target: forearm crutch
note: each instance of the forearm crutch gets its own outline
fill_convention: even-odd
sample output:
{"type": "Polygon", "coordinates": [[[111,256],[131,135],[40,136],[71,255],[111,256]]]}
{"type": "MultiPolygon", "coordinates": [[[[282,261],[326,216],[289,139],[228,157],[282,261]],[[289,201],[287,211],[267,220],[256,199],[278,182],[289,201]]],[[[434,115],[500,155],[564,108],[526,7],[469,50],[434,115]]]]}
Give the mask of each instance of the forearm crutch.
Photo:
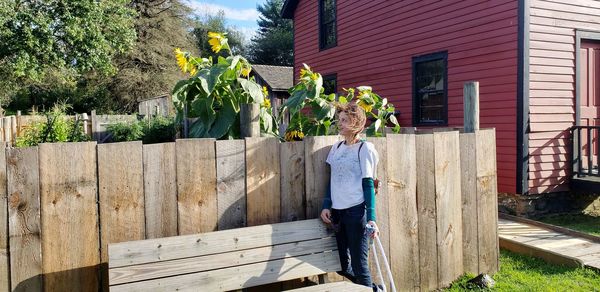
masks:
{"type": "MultiPolygon", "coordinates": [[[[385,266],[387,270],[388,279],[390,280],[390,285],[392,292],[396,292],[396,289],[391,270],[389,263],[382,244],[379,237],[375,237],[375,240],[372,240],[371,243],[372,248],[375,262],[377,269],[378,276],[380,280],[385,292],[386,288],[380,266],[377,253],[376,242],[384,261],[385,266]]],[[[376,231],[374,227],[368,224],[366,226],[368,234],[371,235],[376,231]]]]}

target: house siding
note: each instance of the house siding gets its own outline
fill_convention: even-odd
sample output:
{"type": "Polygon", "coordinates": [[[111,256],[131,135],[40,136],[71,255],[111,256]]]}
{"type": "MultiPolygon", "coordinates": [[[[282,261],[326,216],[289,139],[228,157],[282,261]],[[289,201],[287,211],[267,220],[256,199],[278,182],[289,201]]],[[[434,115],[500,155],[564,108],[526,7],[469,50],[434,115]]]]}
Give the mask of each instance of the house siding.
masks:
{"type": "Polygon", "coordinates": [[[400,112],[399,121],[402,126],[412,126],[412,57],[443,51],[448,51],[448,126],[463,126],[463,82],[475,80],[480,82],[480,127],[495,127],[497,132],[498,187],[500,192],[515,193],[517,154],[516,132],[518,49],[518,2],[508,0],[486,1],[432,1],[428,0],[390,1],[379,0],[365,1],[337,0],[337,47],[319,51],[318,16],[318,1],[300,0],[294,14],[295,40],[295,70],[299,70],[304,62],[323,75],[337,73],[338,89],[369,84],[378,93],[392,102],[400,112]]]}
{"type": "Polygon", "coordinates": [[[571,174],[570,157],[570,139],[569,128],[575,124],[575,71],[575,44],[576,30],[594,31],[599,32],[600,2],[589,0],[554,0],[550,1],[530,0],[530,43],[529,57],[530,69],[529,93],[530,97],[529,174],[529,193],[534,194],[567,191],[571,174]]]}

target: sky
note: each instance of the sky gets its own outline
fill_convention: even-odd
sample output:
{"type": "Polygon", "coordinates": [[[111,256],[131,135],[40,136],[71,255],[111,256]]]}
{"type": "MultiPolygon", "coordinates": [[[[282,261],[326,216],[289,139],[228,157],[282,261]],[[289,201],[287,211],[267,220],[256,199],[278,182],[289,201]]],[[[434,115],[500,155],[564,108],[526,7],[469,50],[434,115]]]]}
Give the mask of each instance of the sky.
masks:
{"type": "Polygon", "coordinates": [[[226,19],[227,25],[236,27],[239,31],[243,32],[248,42],[258,28],[257,21],[259,14],[256,8],[258,4],[264,4],[265,0],[188,0],[189,5],[195,10],[195,13],[201,16],[207,13],[214,14],[223,9],[226,19]]]}

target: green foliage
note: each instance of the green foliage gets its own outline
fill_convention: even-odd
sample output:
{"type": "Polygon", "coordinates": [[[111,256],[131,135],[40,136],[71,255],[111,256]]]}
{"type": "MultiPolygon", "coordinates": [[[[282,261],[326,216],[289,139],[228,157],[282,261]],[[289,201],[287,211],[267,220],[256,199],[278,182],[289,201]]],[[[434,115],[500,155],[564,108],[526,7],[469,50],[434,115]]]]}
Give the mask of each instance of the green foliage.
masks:
{"type": "Polygon", "coordinates": [[[107,126],[107,130],[111,135],[111,141],[115,142],[135,141],[142,140],[143,134],[143,124],[138,121],[132,122],[122,122],[111,124],[107,126]]]}
{"type": "Polygon", "coordinates": [[[244,35],[233,27],[227,26],[223,11],[220,11],[214,15],[208,14],[198,19],[192,33],[196,39],[196,46],[200,52],[201,55],[205,57],[212,57],[216,59],[218,56],[226,57],[230,54],[241,55],[245,55],[244,35]],[[209,41],[208,32],[225,32],[228,38],[228,43],[231,49],[231,52],[222,51],[220,52],[214,52],[208,42],[209,41]]]}
{"type": "Polygon", "coordinates": [[[162,143],[167,142],[171,142],[175,141],[176,131],[176,126],[174,118],[157,117],[152,119],[151,120],[149,125],[147,121],[144,121],[143,134],[142,140],[144,144],[162,143]]]}
{"type": "Polygon", "coordinates": [[[172,118],[156,117],[149,120],[146,119],[132,122],[123,122],[112,124],[106,127],[108,131],[112,135],[111,142],[139,141],[140,140],[145,144],[172,142],[175,140],[176,130],[175,120],[172,118]]]}
{"type": "Polygon", "coordinates": [[[543,291],[596,291],[600,285],[600,274],[590,269],[584,268],[574,268],[558,265],[550,264],[540,259],[521,255],[507,251],[501,249],[500,254],[500,271],[492,277],[497,282],[494,288],[485,290],[474,287],[466,282],[471,278],[468,276],[463,276],[452,284],[452,286],[444,291],[543,291]]]}
{"type": "Polygon", "coordinates": [[[10,95],[21,88],[33,85],[37,86],[74,85],[79,76],[91,71],[107,76],[115,73],[116,69],[113,63],[114,56],[130,49],[135,38],[133,23],[135,11],[128,7],[129,0],[90,1],[86,0],[4,0],[0,5],[0,65],[0,77],[3,81],[1,87],[2,93],[10,95]]]}
{"type": "Polygon", "coordinates": [[[36,122],[28,128],[25,131],[21,136],[17,138],[15,143],[16,147],[24,147],[35,146],[41,143],[64,142],[76,142],[87,141],[88,138],[83,131],[82,124],[69,118],[66,114],[68,107],[64,105],[56,105],[53,109],[45,114],[47,120],[43,122],[36,122]]]}
{"type": "MultiPolygon", "coordinates": [[[[266,94],[250,75],[251,65],[245,58],[239,55],[231,55],[231,51],[226,35],[218,33],[208,32],[209,42],[214,52],[225,52],[230,55],[216,57],[195,57],[186,52],[176,51],[177,61],[183,72],[189,72],[191,77],[178,83],[173,90],[172,95],[173,101],[178,113],[178,121],[183,120],[184,114],[189,118],[197,118],[190,126],[189,137],[235,138],[239,136],[239,117],[240,105],[244,103],[258,103],[270,107],[264,102],[266,94]]],[[[277,122],[273,119],[271,110],[265,109],[260,112],[261,127],[266,134],[277,136],[278,128],[277,122]]]]}
{"type": "Polygon", "coordinates": [[[259,28],[257,35],[252,38],[249,49],[250,61],[257,64],[277,65],[286,66],[293,66],[293,24],[291,20],[282,18],[280,13],[283,4],[283,0],[268,0],[262,5],[258,5],[257,9],[260,14],[258,22],[259,28]]]}
{"type": "Polygon", "coordinates": [[[335,94],[324,95],[323,80],[321,75],[312,71],[305,63],[300,73],[300,82],[289,90],[290,96],[282,106],[279,117],[283,117],[285,111],[289,111],[291,120],[285,136],[288,141],[295,140],[299,133],[303,136],[309,136],[328,135],[337,133],[335,126],[335,103],[344,104],[350,102],[355,102],[364,109],[367,117],[374,120],[367,129],[367,135],[378,137],[385,136],[385,128],[391,124],[393,132],[398,133],[400,129],[398,122],[394,114],[395,109],[392,104],[372,91],[372,87],[360,86],[356,88],[345,89],[346,95],[340,95],[337,102],[335,94]],[[305,109],[310,109],[310,113],[306,113],[305,109]]]}

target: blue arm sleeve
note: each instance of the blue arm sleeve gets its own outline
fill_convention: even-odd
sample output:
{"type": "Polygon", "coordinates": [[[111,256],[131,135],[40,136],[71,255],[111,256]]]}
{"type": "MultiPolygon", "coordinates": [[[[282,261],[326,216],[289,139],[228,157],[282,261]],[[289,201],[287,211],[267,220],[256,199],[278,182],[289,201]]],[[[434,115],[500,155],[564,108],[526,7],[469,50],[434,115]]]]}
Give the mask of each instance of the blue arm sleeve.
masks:
{"type": "Polygon", "coordinates": [[[371,178],[363,178],[362,181],[363,193],[366,207],[367,217],[367,221],[376,221],[376,215],[375,206],[376,202],[375,195],[374,180],[371,178]]]}
{"type": "Polygon", "coordinates": [[[327,187],[325,196],[323,200],[322,209],[331,209],[332,205],[331,194],[331,189],[330,182],[327,187]]]}

